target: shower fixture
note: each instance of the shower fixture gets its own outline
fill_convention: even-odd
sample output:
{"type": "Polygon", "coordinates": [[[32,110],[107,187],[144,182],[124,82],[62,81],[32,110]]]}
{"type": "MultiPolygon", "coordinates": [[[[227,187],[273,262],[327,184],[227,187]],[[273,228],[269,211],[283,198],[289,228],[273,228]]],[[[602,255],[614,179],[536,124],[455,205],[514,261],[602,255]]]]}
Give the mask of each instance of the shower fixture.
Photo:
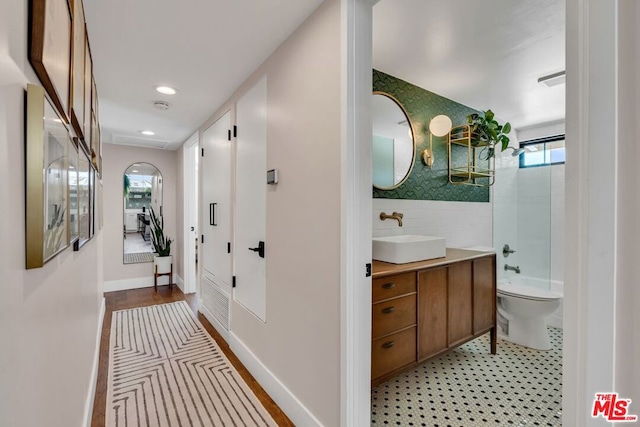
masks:
{"type": "Polygon", "coordinates": [[[525,149],[522,147],[518,148],[512,147],[507,147],[507,149],[509,149],[513,150],[512,155],[514,157],[516,157],[520,155],[525,152],[525,149]]]}

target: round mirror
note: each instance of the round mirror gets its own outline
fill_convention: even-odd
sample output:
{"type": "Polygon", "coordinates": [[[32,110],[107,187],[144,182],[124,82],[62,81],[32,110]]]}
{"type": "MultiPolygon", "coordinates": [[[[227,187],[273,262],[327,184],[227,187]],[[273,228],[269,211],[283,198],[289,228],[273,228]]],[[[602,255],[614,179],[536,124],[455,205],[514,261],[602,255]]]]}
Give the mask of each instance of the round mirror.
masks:
{"type": "Polygon", "coordinates": [[[405,111],[396,99],[386,93],[374,92],[372,106],[373,142],[373,183],[374,187],[385,190],[397,188],[407,179],[413,167],[415,154],[415,141],[413,129],[405,111]]]}
{"type": "Polygon", "coordinates": [[[162,190],[163,186],[161,173],[154,165],[143,162],[133,164],[127,168],[123,176],[124,188],[123,193],[124,199],[123,222],[123,245],[124,251],[123,264],[152,262],[154,254],[150,233],[150,209],[154,211],[157,216],[162,216],[162,190]]]}

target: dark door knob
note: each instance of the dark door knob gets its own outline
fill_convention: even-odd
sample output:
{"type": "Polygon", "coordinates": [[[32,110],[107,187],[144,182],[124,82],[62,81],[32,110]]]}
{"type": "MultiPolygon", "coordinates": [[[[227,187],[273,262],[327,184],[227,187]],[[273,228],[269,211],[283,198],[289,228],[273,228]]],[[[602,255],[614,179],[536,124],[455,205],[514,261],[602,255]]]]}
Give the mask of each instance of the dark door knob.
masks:
{"type": "Polygon", "coordinates": [[[257,252],[260,257],[263,258],[265,257],[265,242],[261,241],[260,240],[258,247],[254,248],[249,248],[250,252],[251,251],[257,252]]]}

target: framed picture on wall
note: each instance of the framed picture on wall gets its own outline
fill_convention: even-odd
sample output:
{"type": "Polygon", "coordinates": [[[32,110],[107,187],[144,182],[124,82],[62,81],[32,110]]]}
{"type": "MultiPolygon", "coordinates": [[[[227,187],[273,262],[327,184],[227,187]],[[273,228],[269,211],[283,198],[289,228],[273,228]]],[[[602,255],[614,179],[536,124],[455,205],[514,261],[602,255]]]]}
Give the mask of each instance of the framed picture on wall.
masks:
{"type": "Polygon", "coordinates": [[[91,172],[91,165],[88,154],[81,145],[79,150],[78,171],[78,187],[77,191],[78,207],[78,216],[79,238],[74,245],[74,250],[78,250],[91,239],[91,225],[92,221],[91,212],[91,184],[90,180],[91,172]]]}
{"type": "Polygon", "coordinates": [[[31,0],[31,6],[29,46],[29,59],[37,75],[64,122],[69,123],[68,115],[70,95],[72,14],[68,0],[31,0]]]}
{"type": "Polygon", "coordinates": [[[89,44],[89,40],[87,36],[86,25],[85,26],[84,51],[84,109],[82,126],[83,124],[83,144],[88,152],[91,148],[91,134],[92,90],[92,58],[89,44]]]}
{"type": "Polygon", "coordinates": [[[26,97],[26,134],[25,149],[26,171],[26,193],[25,204],[26,220],[25,229],[26,269],[39,268],[69,246],[68,225],[68,150],[73,147],[68,130],[60,115],[46,97],[44,88],[34,85],[28,85],[26,97]]]}
{"type": "MultiPolygon", "coordinates": [[[[78,149],[78,145],[74,143],[73,144],[69,138],[68,151],[68,155],[67,170],[68,176],[67,180],[68,184],[68,192],[67,196],[68,202],[68,219],[69,227],[68,231],[69,237],[69,244],[74,244],[79,239],[78,208],[78,162],[79,156],[78,149]]],[[[77,141],[76,137],[73,141],[77,141]]]]}
{"type": "Polygon", "coordinates": [[[82,0],[71,0],[71,6],[73,18],[71,53],[71,82],[70,86],[71,92],[70,101],[69,116],[71,124],[76,134],[80,139],[84,138],[83,117],[84,113],[85,71],[85,40],[86,36],[85,31],[85,21],[82,0]]]}
{"type": "Polygon", "coordinates": [[[95,189],[96,183],[96,176],[95,169],[90,165],[89,178],[89,192],[90,196],[89,209],[89,235],[91,239],[95,235],[96,225],[95,207],[96,201],[96,193],[95,189]]]}

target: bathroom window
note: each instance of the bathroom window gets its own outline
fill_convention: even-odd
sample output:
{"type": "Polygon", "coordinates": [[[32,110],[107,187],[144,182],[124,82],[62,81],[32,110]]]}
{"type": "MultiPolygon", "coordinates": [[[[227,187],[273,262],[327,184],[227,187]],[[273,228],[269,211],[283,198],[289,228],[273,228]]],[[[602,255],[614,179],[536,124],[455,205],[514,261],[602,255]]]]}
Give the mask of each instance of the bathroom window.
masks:
{"type": "Polygon", "coordinates": [[[526,149],[520,157],[519,167],[523,168],[545,166],[565,163],[565,135],[554,136],[535,140],[523,141],[520,143],[520,147],[526,149]]]}

